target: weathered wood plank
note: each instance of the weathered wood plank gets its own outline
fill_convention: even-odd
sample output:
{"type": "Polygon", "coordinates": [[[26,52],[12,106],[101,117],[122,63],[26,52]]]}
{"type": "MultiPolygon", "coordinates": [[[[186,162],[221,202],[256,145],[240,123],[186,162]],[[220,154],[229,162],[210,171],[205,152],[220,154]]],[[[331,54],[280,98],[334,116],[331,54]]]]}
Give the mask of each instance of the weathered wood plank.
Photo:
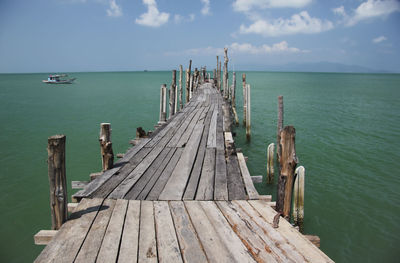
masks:
{"type": "Polygon", "coordinates": [[[138,262],[157,262],[157,252],[155,231],[154,218],[153,202],[149,201],[141,201],[141,206],[139,240],[138,262]]]}
{"type": "Polygon", "coordinates": [[[123,229],[124,222],[128,204],[128,200],[120,199],[116,201],[114,209],[112,213],[111,218],[107,227],[107,229],[96,260],[98,262],[116,262],[118,255],[119,251],[119,247],[123,229]]]}
{"type": "Polygon", "coordinates": [[[223,150],[217,149],[216,152],[215,178],[214,195],[214,200],[228,200],[228,196],[227,177],[227,170],[225,156],[225,151],[223,150]]]}
{"type": "Polygon", "coordinates": [[[241,176],[237,158],[236,155],[229,155],[227,158],[227,176],[228,194],[229,200],[246,200],[246,195],[244,186],[243,181],[241,176]]]}
{"type": "Polygon", "coordinates": [[[206,151],[203,165],[200,179],[198,189],[196,195],[196,200],[213,200],[214,188],[215,163],[216,149],[214,148],[207,148],[206,151]]]}
{"type": "Polygon", "coordinates": [[[133,262],[133,263],[137,262],[139,239],[140,202],[141,201],[136,201],[130,200],[128,204],[122,237],[119,251],[118,262],[121,263],[133,262]]]}
{"type": "Polygon", "coordinates": [[[239,152],[241,153],[237,153],[237,156],[239,164],[240,169],[244,183],[249,199],[253,200],[255,199],[259,199],[259,195],[253,184],[251,177],[249,172],[244,158],[243,153],[239,152]]]}
{"type": "Polygon", "coordinates": [[[243,220],[239,212],[235,210],[233,206],[229,202],[223,201],[216,201],[217,205],[237,235],[238,235],[257,262],[280,262],[275,253],[272,252],[270,247],[265,244],[258,234],[258,233],[253,230],[247,221],[243,220]]]}
{"type": "Polygon", "coordinates": [[[176,146],[179,147],[184,147],[189,143],[188,141],[189,139],[192,135],[194,131],[193,130],[197,127],[199,127],[197,123],[202,112],[206,108],[200,108],[196,113],[192,120],[188,126],[185,132],[182,136],[178,142],[176,146]]]}
{"type": "Polygon", "coordinates": [[[158,200],[160,194],[164,188],[167,183],[167,182],[170,177],[171,173],[172,173],[181,157],[184,150],[183,148],[177,148],[173,156],[167,166],[161,174],[159,178],[152,189],[151,190],[146,198],[146,200],[158,200]]]}
{"type": "Polygon", "coordinates": [[[73,262],[90,228],[92,223],[98,212],[104,199],[94,198],[96,199],[83,199],[79,204],[74,213],[70,217],[70,218],[60,229],[56,235],[52,240],[42,251],[40,255],[36,258],[35,262],[73,262]],[[63,250],[63,255],[61,258],[59,252],[63,250]],[[73,220],[78,218],[80,220],[73,220]]]}
{"type": "Polygon", "coordinates": [[[218,110],[214,110],[213,113],[211,120],[209,131],[208,139],[207,143],[207,147],[210,148],[215,148],[216,146],[216,140],[217,128],[217,124],[218,110]]]}
{"type": "Polygon", "coordinates": [[[34,244],[37,245],[47,245],[54,237],[57,234],[58,230],[41,230],[36,234],[34,236],[34,244]]]}
{"type": "MultiPolygon", "coordinates": [[[[307,261],[312,262],[333,262],[330,258],[325,255],[322,251],[317,248],[295,228],[291,224],[285,220],[280,220],[279,225],[277,229],[288,241],[290,243],[305,257],[307,261]]],[[[266,221],[271,225],[275,216],[278,213],[269,206],[265,205],[265,202],[260,200],[248,200],[249,204],[253,206],[266,221]]]]}
{"type": "Polygon", "coordinates": [[[160,262],[183,262],[180,252],[180,250],[177,239],[174,226],[168,204],[167,202],[154,201],[154,208],[155,222],[157,242],[158,260],[160,262]]]}
{"type": "Polygon", "coordinates": [[[78,254],[74,262],[95,262],[107,227],[109,221],[115,205],[116,200],[105,199],[96,217],[78,254]]]}
{"type": "Polygon", "coordinates": [[[172,139],[168,142],[167,147],[177,147],[177,145],[180,139],[185,132],[188,126],[193,118],[196,114],[198,110],[193,108],[193,109],[191,112],[187,113],[187,117],[185,119],[181,124],[179,128],[175,134],[173,135],[172,139]]]}
{"type": "Polygon", "coordinates": [[[179,201],[171,201],[169,203],[171,212],[175,227],[175,229],[179,242],[181,254],[183,258],[184,262],[207,262],[207,258],[200,242],[198,238],[195,230],[187,213],[183,202],[179,201]]]}
{"type": "Polygon", "coordinates": [[[159,197],[159,200],[181,200],[194,162],[196,154],[200,141],[204,126],[203,124],[197,124],[191,137],[188,143],[185,148],[181,158],[178,162],[168,181],[159,197]]]}
{"type": "Polygon", "coordinates": [[[209,262],[236,262],[234,257],[228,250],[224,243],[218,235],[216,230],[207,217],[203,210],[198,201],[184,201],[187,210],[198,237],[201,242],[209,262]]]}

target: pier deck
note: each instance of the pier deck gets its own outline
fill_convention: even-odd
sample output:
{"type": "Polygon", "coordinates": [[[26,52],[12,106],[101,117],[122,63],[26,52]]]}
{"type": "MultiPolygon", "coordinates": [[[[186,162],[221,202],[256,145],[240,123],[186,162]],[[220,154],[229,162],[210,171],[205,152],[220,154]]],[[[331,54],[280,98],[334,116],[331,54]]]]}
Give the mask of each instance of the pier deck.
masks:
{"type": "Polygon", "coordinates": [[[222,201],[146,201],[117,199],[82,199],[69,221],[65,223],[51,242],[42,252],[35,262],[176,262],[332,262],[329,258],[289,224],[286,220],[282,219],[278,228],[273,228],[272,224],[276,212],[262,200],[222,201]]]}
{"type": "Polygon", "coordinates": [[[81,191],[73,196],[78,199],[89,197],[138,200],[235,200],[258,199],[258,195],[251,180],[244,163],[241,168],[235,151],[232,147],[233,143],[232,136],[226,136],[225,132],[230,132],[230,113],[228,109],[228,103],[224,101],[220,93],[209,83],[205,83],[198,88],[195,94],[188,104],[163,125],[149,138],[142,138],[139,144],[130,149],[114,168],[105,172],[81,191]]]}

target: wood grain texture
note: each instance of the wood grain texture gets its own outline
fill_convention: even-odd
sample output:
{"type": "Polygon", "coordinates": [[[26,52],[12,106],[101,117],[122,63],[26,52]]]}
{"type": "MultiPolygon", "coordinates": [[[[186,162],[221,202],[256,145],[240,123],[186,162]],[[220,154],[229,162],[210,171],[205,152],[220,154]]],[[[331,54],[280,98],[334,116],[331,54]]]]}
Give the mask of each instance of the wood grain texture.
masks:
{"type": "Polygon", "coordinates": [[[141,206],[140,201],[134,201],[129,201],[125,219],[123,232],[120,247],[119,253],[118,262],[122,263],[133,262],[133,263],[137,262],[139,239],[140,215],[140,210],[141,206]]]}
{"type": "Polygon", "coordinates": [[[153,202],[147,201],[141,201],[140,227],[139,245],[138,258],[138,262],[157,262],[157,256],[156,237],[154,219],[154,215],[153,202]]]}
{"type": "Polygon", "coordinates": [[[240,169],[244,183],[249,199],[253,200],[255,199],[259,199],[259,195],[253,184],[250,174],[247,167],[245,159],[243,155],[243,153],[239,153],[238,151],[237,156],[238,160],[240,169]]]}

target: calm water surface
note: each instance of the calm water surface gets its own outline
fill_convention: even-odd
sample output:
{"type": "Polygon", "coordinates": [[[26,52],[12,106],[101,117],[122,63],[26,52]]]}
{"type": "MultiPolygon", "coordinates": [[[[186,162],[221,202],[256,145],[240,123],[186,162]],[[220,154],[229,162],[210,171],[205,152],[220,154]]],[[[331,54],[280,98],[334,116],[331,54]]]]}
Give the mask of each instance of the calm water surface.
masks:
{"type": "MultiPolygon", "coordinates": [[[[249,158],[248,166],[252,175],[266,175],[266,146],[276,140],[277,95],[284,95],[285,114],[284,125],[294,125],[296,129],[296,149],[300,162],[306,169],[305,232],[321,236],[321,249],[337,262],[395,262],[399,255],[397,248],[400,241],[400,226],[397,221],[400,216],[400,178],[398,174],[400,155],[400,75],[247,72],[247,79],[252,89],[252,137],[250,142],[245,141],[245,132],[242,126],[236,128],[236,142],[249,158]]],[[[129,146],[128,141],[134,137],[136,127],[141,126],[147,130],[152,129],[158,118],[160,84],[171,82],[171,72],[119,72],[115,73],[78,73],[70,74],[78,78],[74,85],[47,85],[40,82],[47,74],[0,74],[0,119],[1,123],[0,144],[0,210],[0,262],[30,262],[39,254],[43,247],[33,245],[33,236],[39,229],[50,229],[49,200],[47,170],[47,136],[62,133],[67,135],[67,180],[87,180],[89,173],[99,171],[101,167],[98,139],[99,125],[103,121],[112,123],[114,152],[124,152],[129,146]]],[[[275,200],[276,185],[267,185],[263,183],[256,186],[260,193],[272,194],[275,200]]],[[[242,122],[242,90],[238,84],[238,115],[242,122]]],[[[239,85],[242,72],[236,72],[239,85]]],[[[69,188],[69,195],[74,192],[69,188]]]]}

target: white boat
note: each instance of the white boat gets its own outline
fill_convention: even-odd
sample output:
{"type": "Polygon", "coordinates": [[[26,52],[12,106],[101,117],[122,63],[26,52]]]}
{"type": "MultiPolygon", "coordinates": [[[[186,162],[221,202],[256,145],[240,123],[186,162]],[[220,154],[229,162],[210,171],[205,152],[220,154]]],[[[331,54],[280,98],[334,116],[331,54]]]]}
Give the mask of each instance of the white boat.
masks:
{"type": "Polygon", "coordinates": [[[43,83],[50,84],[72,84],[73,82],[76,78],[66,78],[69,76],[66,74],[57,74],[55,75],[49,75],[48,79],[46,80],[42,80],[43,83]]]}

